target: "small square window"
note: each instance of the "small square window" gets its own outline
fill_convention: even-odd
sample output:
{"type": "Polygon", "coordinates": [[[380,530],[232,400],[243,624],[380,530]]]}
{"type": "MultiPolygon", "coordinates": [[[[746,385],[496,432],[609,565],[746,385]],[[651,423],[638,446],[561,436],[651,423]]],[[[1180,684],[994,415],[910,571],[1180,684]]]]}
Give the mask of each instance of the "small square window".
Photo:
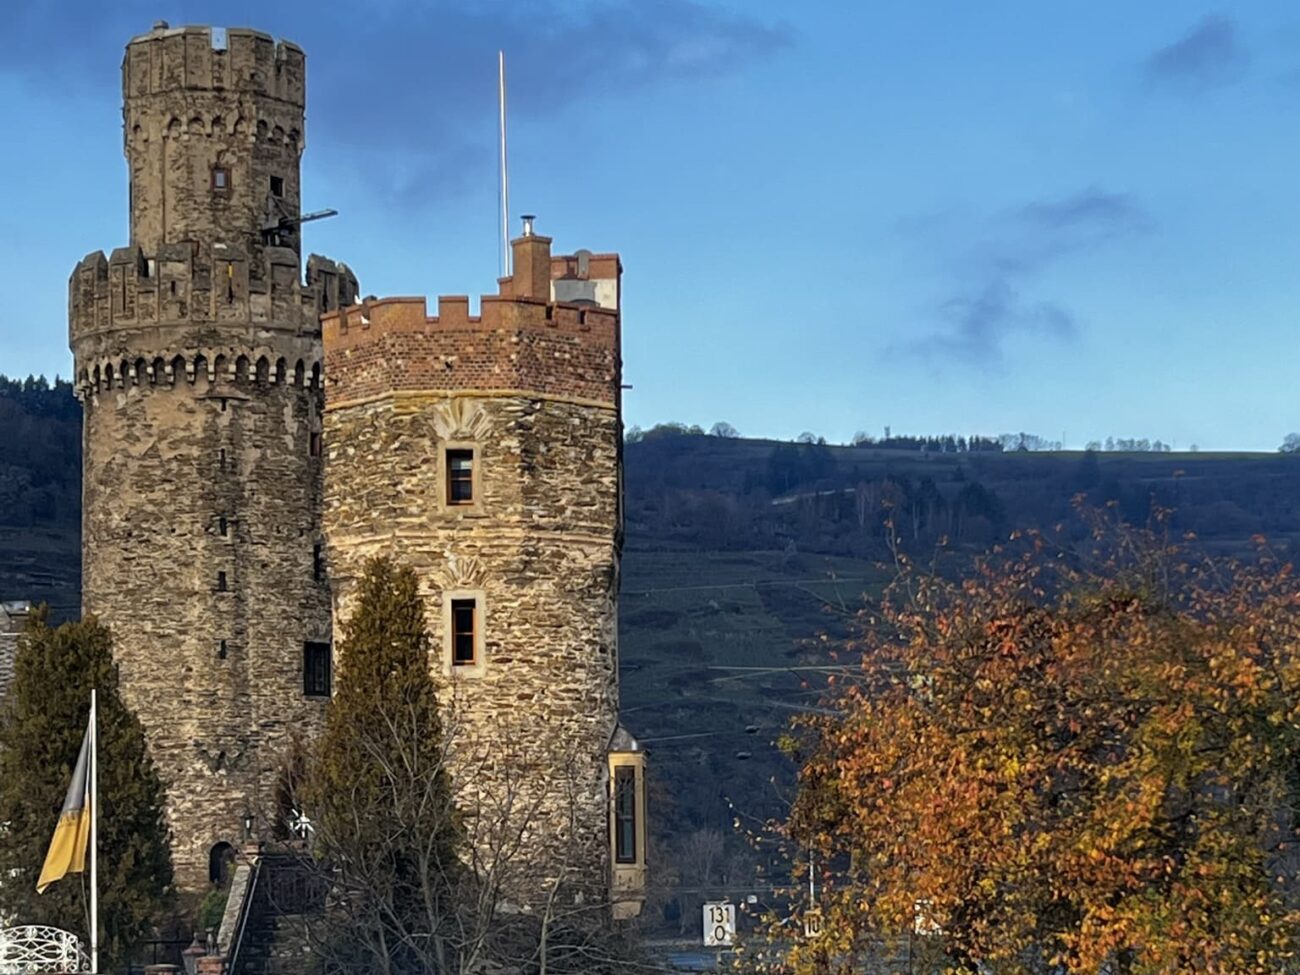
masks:
{"type": "Polygon", "coordinates": [[[230,187],[230,172],[227,167],[219,166],[213,166],[211,170],[211,188],[214,193],[225,195],[229,193],[230,187]]]}
{"type": "Polygon", "coordinates": [[[270,191],[272,195],[278,198],[282,198],[284,194],[284,181],[283,177],[277,176],[270,176],[270,191]]]}
{"type": "Polygon", "coordinates": [[[304,695],[311,697],[329,697],[331,692],[331,648],[329,643],[309,641],[304,643],[303,662],[303,683],[304,695]]]}
{"type": "Polygon", "coordinates": [[[446,454],[446,501],[448,505],[468,505],[474,503],[474,451],[470,449],[447,449],[446,454]]]}
{"type": "Polygon", "coordinates": [[[452,635],[452,662],[454,666],[472,666],[477,662],[476,645],[477,610],[476,599],[454,599],[452,603],[451,613],[452,635]]]}

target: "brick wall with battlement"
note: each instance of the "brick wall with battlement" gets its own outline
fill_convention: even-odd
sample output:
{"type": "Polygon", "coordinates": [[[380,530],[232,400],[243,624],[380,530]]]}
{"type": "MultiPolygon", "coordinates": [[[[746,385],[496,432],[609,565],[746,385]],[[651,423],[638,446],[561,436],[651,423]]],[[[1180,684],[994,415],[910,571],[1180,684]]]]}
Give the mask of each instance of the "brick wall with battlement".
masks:
{"type": "Polygon", "coordinates": [[[618,721],[617,603],[621,541],[621,448],[618,263],[616,255],[551,258],[549,239],[530,234],[513,242],[515,271],[472,317],[464,297],[441,298],[435,318],[418,297],[372,301],[325,316],[324,527],[336,634],[353,609],[357,582],[368,557],[385,554],[413,567],[419,576],[453,761],[454,782],[482,861],[504,871],[510,900],[529,903],[560,883],[562,903],[602,904],[609,893],[607,750],[618,721]],[[479,645],[472,664],[455,663],[451,653],[453,601],[473,600],[479,645]],[[450,503],[447,484],[450,450],[473,456],[473,503],[450,503]],[[497,859],[506,836],[522,836],[522,851],[503,864],[497,859]],[[552,301],[551,294],[588,292],[576,302],[552,301]]]}

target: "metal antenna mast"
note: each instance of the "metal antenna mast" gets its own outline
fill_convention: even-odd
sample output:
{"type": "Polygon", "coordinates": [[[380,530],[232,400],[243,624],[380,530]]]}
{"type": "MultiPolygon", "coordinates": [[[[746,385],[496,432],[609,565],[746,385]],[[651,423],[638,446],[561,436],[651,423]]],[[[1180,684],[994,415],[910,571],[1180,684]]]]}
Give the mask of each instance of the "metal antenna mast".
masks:
{"type": "Polygon", "coordinates": [[[500,258],[501,276],[506,277],[512,273],[509,243],[509,204],[507,162],[505,77],[504,54],[502,49],[498,53],[499,123],[500,193],[499,206],[500,228],[500,258]]]}

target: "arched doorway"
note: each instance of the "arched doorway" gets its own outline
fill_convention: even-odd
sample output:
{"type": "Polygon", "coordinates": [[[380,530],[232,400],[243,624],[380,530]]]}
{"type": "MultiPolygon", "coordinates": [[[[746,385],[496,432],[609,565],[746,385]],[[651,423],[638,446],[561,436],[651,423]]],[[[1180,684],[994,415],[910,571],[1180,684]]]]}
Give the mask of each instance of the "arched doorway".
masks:
{"type": "Polygon", "coordinates": [[[229,842],[221,841],[211,847],[209,854],[209,879],[213,886],[224,889],[229,883],[233,872],[235,857],[234,847],[229,842]]]}

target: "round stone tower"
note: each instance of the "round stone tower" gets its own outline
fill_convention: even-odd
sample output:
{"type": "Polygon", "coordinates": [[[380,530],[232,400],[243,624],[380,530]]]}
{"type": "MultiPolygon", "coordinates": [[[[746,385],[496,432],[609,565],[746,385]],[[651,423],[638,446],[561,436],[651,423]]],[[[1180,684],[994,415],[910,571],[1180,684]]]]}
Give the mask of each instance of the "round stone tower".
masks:
{"type": "Polygon", "coordinates": [[[514,274],[471,316],[467,297],[440,297],[436,316],[429,317],[424,299],[396,298],[369,301],[325,315],[325,531],[338,627],[352,614],[357,580],[368,558],[383,554],[413,567],[418,574],[435,655],[430,667],[439,683],[454,781],[479,869],[493,873],[515,903],[546,901],[559,884],[563,903],[615,904],[615,916],[628,916],[644,882],[644,781],[635,742],[618,732],[617,607],[621,535],[620,259],[614,254],[551,256],[549,239],[527,229],[514,243],[514,274]]]}
{"type": "Polygon", "coordinates": [[[250,30],[158,26],[128,43],[123,66],[125,152],[130,172],[130,246],[84,258],[70,281],[69,335],[83,410],[83,609],[111,626],[125,695],[142,720],[165,784],[179,886],[198,889],[229,844],[238,845],[251,814],[256,832],[269,831],[282,759],[293,738],[314,732],[329,694],[330,597],[321,548],[321,313],[354,301],[357,283],[346,267],[312,256],[303,279],[300,252],[300,157],[303,149],[304,55],[297,47],[250,30]]]}

